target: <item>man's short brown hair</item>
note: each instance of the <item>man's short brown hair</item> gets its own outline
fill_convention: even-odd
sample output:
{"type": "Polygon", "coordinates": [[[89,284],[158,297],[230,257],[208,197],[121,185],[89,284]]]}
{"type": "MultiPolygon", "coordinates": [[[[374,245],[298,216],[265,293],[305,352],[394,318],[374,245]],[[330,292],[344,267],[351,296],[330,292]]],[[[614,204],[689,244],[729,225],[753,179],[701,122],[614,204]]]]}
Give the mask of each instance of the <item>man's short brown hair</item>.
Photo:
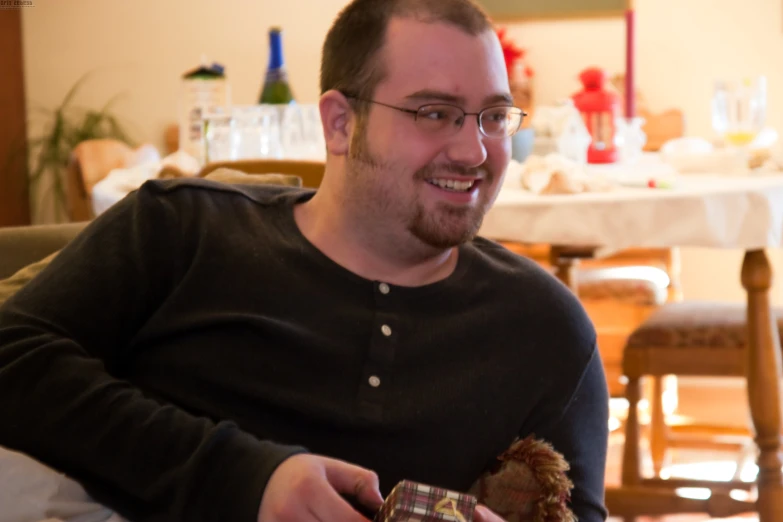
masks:
{"type": "Polygon", "coordinates": [[[341,11],[327,35],[323,48],[320,83],[321,93],[331,90],[337,90],[345,94],[368,99],[372,97],[376,87],[383,79],[386,72],[378,54],[384,43],[389,21],[394,17],[406,17],[430,23],[438,22],[451,24],[471,35],[478,35],[493,27],[484,11],[470,0],[354,0],[341,11]]]}

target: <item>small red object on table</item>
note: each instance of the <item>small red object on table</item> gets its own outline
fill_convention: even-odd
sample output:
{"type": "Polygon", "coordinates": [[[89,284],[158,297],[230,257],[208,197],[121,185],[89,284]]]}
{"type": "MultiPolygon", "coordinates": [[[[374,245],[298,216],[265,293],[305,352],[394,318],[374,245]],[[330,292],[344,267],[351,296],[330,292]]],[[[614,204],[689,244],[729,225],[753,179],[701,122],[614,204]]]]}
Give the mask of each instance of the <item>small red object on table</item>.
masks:
{"type": "Polygon", "coordinates": [[[376,516],[373,522],[473,522],[477,501],[475,497],[470,495],[456,492],[411,481],[401,481],[391,492],[376,516]]]}
{"type": "Polygon", "coordinates": [[[620,98],[618,94],[606,88],[606,74],[602,69],[595,67],[590,67],[581,72],[579,78],[584,88],[572,96],[574,104],[581,114],[586,127],[591,136],[592,140],[587,152],[587,163],[596,164],[613,163],[618,161],[618,150],[616,144],[616,130],[615,121],[620,115],[620,98]]]}

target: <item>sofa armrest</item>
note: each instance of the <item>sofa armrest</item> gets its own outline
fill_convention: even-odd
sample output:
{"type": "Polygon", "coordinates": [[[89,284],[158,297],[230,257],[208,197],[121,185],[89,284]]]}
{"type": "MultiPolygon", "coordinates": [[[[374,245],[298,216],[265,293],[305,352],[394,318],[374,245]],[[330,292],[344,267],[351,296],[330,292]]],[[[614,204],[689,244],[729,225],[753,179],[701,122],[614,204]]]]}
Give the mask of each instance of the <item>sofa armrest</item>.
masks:
{"type": "Polygon", "coordinates": [[[38,225],[11,227],[0,227],[0,280],[11,276],[20,269],[32,263],[36,262],[61,249],[79,233],[86,226],[86,222],[46,225],[38,225]]]}

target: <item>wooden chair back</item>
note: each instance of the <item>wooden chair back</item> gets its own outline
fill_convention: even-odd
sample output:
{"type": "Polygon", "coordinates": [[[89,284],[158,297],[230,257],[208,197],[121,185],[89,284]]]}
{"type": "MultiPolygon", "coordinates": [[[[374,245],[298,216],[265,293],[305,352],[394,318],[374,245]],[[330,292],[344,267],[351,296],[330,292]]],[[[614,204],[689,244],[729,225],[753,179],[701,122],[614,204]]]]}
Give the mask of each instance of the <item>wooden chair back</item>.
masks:
{"type": "Polygon", "coordinates": [[[71,221],[86,221],[93,217],[91,198],[92,189],[96,184],[107,176],[111,170],[128,166],[135,158],[135,150],[121,141],[110,139],[95,139],[84,141],[78,144],[73,151],[66,172],[66,195],[68,215],[71,221]]]}
{"type": "Polygon", "coordinates": [[[248,174],[269,174],[273,173],[295,175],[302,179],[302,186],[310,188],[319,188],[324,175],[325,167],[324,162],[312,161],[290,160],[259,159],[255,160],[243,160],[208,163],[199,173],[200,178],[219,168],[227,168],[241,171],[248,174]]]}

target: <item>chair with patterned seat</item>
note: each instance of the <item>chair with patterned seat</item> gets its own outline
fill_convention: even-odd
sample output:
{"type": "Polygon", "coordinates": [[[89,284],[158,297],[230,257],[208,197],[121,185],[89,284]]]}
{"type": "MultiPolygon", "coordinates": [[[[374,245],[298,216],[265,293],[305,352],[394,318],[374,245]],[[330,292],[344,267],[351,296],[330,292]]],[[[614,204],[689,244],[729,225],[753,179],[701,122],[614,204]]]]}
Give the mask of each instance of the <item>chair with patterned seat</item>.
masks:
{"type": "MultiPolygon", "coordinates": [[[[635,408],[639,400],[635,391],[641,378],[665,375],[700,377],[745,377],[747,340],[746,309],[742,304],[693,301],[684,301],[665,306],[652,315],[630,336],[624,352],[623,371],[628,380],[629,419],[627,428],[633,431],[636,420],[635,408]]],[[[658,476],[664,464],[667,448],[678,445],[678,433],[684,433],[690,441],[687,445],[692,446],[694,437],[702,436],[702,440],[717,436],[732,439],[751,436],[750,430],[727,426],[705,426],[691,425],[681,428],[670,426],[664,421],[661,429],[653,434],[650,442],[654,474],[658,476]]],[[[630,437],[626,442],[624,461],[629,473],[637,474],[638,437],[630,437]]],[[[703,444],[738,449],[745,447],[741,442],[729,441],[724,444],[703,444]]],[[[783,310],[777,308],[776,313],[779,331],[783,333],[783,310]]]]}
{"type": "MultiPolygon", "coordinates": [[[[622,465],[622,485],[638,492],[646,490],[652,494],[660,494],[661,488],[698,487],[711,489],[714,506],[720,505],[726,514],[741,512],[742,506],[731,501],[731,490],[753,490],[756,484],[740,480],[741,464],[752,456],[747,451],[752,440],[751,430],[733,427],[688,425],[679,430],[662,419],[659,428],[651,433],[650,447],[654,477],[644,477],[642,471],[642,456],[639,415],[637,409],[640,400],[642,379],[648,377],[658,378],[664,375],[699,377],[747,377],[748,351],[747,327],[748,315],[747,308],[742,304],[690,301],[666,304],[650,316],[629,338],[623,354],[623,370],[627,378],[626,393],[629,405],[622,465]],[[739,452],[737,473],[731,481],[725,482],[683,479],[664,479],[660,475],[668,449],[682,443],[687,447],[735,450],[739,452]]],[[[777,309],[775,313],[779,335],[783,332],[783,310],[777,309]]],[[[671,510],[663,511],[660,505],[654,507],[654,514],[680,512],[670,498],[671,510]]],[[[653,514],[641,508],[637,515],[653,514]]],[[[755,389],[754,382],[748,381],[748,388],[755,389]]],[[[623,502],[619,493],[614,501],[623,502]]]]}

